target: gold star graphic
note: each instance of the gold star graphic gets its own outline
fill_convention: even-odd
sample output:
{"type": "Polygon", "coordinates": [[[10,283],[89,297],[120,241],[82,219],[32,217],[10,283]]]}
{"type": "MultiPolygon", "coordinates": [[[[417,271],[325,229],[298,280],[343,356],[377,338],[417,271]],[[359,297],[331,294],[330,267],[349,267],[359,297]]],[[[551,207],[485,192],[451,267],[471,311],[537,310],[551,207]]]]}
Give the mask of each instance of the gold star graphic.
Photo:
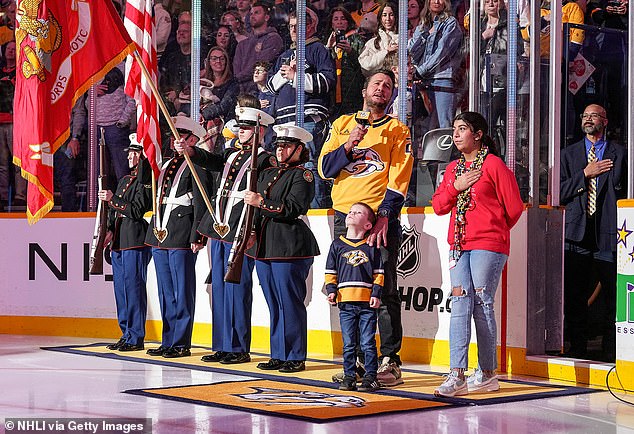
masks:
{"type": "Polygon", "coordinates": [[[631,253],[628,254],[629,257],[630,255],[631,261],[632,262],[634,262],[634,248],[631,253]]]}
{"type": "Polygon", "coordinates": [[[619,243],[623,243],[624,247],[627,248],[626,239],[633,231],[629,230],[626,229],[626,221],[624,220],[622,225],[620,229],[618,229],[617,234],[617,246],[619,243]]]}

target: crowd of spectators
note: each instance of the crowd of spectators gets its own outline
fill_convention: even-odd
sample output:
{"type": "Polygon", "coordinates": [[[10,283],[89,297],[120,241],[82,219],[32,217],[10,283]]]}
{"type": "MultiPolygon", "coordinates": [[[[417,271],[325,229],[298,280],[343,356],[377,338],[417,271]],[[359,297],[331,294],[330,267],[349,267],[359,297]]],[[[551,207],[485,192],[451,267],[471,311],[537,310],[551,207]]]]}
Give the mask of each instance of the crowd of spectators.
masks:
{"type": "MultiPolygon", "coordinates": [[[[305,127],[315,138],[308,146],[311,158],[306,167],[312,169],[333,120],[343,114],[356,112],[362,108],[362,77],[384,67],[398,73],[398,32],[406,32],[410,69],[407,82],[407,123],[411,130],[416,159],[422,158],[422,137],[431,129],[449,126],[455,114],[466,108],[468,41],[468,25],[477,18],[468,12],[468,0],[409,0],[407,8],[407,29],[398,29],[398,3],[370,1],[310,0],[306,13],[305,127]]],[[[273,116],[278,124],[296,121],[295,89],[297,84],[295,43],[297,30],[294,0],[230,0],[226,2],[202,0],[201,63],[201,105],[200,120],[213,136],[216,149],[219,153],[231,137],[231,124],[239,94],[250,94],[258,99],[262,109],[273,116]]],[[[504,0],[483,0],[477,19],[481,26],[480,65],[481,112],[487,116],[493,138],[503,137],[506,113],[508,22],[516,19],[520,24],[517,49],[521,64],[527,57],[528,30],[531,24],[528,1],[518,1],[518,12],[509,12],[504,0]]],[[[156,41],[159,60],[159,89],[172,113],[190,115],[192,19],[189,0],[155,0],[156,41]]],[[[15,44],[13,40],[16,6],[12,0],[2,0],[0,86],[0,208],[23,205],[26,185],[11,163],[12,94],[15,77],[15,44]]],[[[61,178],[56,180],[58,191],[67,186],[61,202],[70,202],[75,184],[86,176],[86,110],[84,105],[76,107],[73,117],[72,137],[55,158],[61,178]]],[[[628,0],[565,1],[562,9],[564,22],[627,30],[628,0]]],[[[106,118],[101,122],[112,142],[134,130],[135,119],[130,110],[131,101],[124,98],[121,86],[108,88],[100,84],[97,94],[97,106],[106,118]]],[[[601,103],[617,118],[622,109],[606,100],[609,95],[622,95],[622,89],[607,86],[602,95],[597,89],[582,89],[583,100],[574,104],[601,103]]],[[[571,61],[588,45],[583,30],[575,29],[569,34],[568,55],[571,61]]],[[[543,56],[547,56],[550,14],[550,0],[543,0],[539,24],[542,36],[543,56]]],[[[329,207],[329,184],[318,185],[313,207],[329,207]]],[[[73,201],[64,205],[63,210],[84,210],[86,203],[73,201]]],[[[113,174],[117,179],[122,176],[117,157],[113,153],[113,174]]],[[[597,38],[595,46],[608,48],[610,38],[597,38]]],[[[398,104],[393,102],[387,112],[396,116],[398,104]]],[[[116,6],[123,10],[119,0],[113,0],[116,6]]],[[[595,83],[591,76],[584,86],[595,83]]]]}

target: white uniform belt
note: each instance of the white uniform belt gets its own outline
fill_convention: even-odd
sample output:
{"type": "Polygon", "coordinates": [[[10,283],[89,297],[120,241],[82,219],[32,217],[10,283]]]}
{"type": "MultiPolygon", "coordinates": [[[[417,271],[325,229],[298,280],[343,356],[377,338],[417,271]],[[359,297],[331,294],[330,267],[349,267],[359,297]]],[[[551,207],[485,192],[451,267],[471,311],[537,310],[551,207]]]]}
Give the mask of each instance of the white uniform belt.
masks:
{"type": "Polygon", "coordinates": [[[192,200],[193,196],[191,192],[178,197],[172,198],[168,197],[164,197],[162,203],[165,204],[171,204],[183,206],[189,206],[192,204],[192,200]]]}
{"type": "Polygon", "coordinates": [[[234,198],[243,199],[246,190],[237,191],[233,191],[229,189],[221,189],[219,193],[221,197],[230,197],[234,198]]]}

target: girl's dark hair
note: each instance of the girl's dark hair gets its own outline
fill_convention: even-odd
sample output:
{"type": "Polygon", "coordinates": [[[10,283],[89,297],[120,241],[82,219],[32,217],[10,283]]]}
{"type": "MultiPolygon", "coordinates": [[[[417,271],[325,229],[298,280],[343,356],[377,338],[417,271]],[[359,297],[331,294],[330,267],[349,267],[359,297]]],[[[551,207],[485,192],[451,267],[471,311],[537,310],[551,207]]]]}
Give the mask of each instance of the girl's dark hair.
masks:
{"type": "Polygon", "coordinates": [[[455,116],[452,124],[459,120],[465,122],[471,129],[475,133],[482,130],[482,143],[489,147],[489,152],[494,155],[500,157],[500,154],[497,145],[488,134],[488,124],[485,118],[479,112],[465,111],[455,116]]]}
{"type": "MultiPolygon", "coordinates": [[[[382,20],[382,14],[386,7],[390,7],[395,17],[395,26],[393,30],[394,33],[398,34],[399,30],[398,25],[398,8],[397,4],[392,2],[388,1],[381,6],[378,12],[377,18],[378,22],[378,29],[387,30],[383,27],[382,20]]],[[[381,39],[377,29],[377,35],[374,44],[376,49],[380,49],[380,43],[381,39]]]]}
{"type": "Polygon", "coordinates": [[[310,159],[310,155],[309,150],[306,145],[302,143],[301,146],[302,146],[302,150],[300,154],[300,157],[298,163],[303,164],[307,163],[310,159]]]}

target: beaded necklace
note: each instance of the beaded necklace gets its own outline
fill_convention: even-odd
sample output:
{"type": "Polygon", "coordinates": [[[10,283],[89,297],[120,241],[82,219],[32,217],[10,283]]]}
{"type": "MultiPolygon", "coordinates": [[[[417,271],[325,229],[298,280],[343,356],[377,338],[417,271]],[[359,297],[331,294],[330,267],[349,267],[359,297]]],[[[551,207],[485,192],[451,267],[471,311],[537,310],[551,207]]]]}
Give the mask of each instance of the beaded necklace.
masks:
{"type": "MultiPolygon", "coordinates": [[[[462,244],[464,239],[466,224],[466,214],[471,202],[471,186],[469,188],[459,193],[457,197],[456,210],[454,226],[454,241],[452,249],[450,253],[450,266],[455,266],[462,253],[462,244]]],[[[483,144],[477,154],[471,166],[467,169],[464,155],[461,155],[455,169],[456,179],[467,171],[480,170],[486,157],[489,152],[489,147],[483,144]]]]}

